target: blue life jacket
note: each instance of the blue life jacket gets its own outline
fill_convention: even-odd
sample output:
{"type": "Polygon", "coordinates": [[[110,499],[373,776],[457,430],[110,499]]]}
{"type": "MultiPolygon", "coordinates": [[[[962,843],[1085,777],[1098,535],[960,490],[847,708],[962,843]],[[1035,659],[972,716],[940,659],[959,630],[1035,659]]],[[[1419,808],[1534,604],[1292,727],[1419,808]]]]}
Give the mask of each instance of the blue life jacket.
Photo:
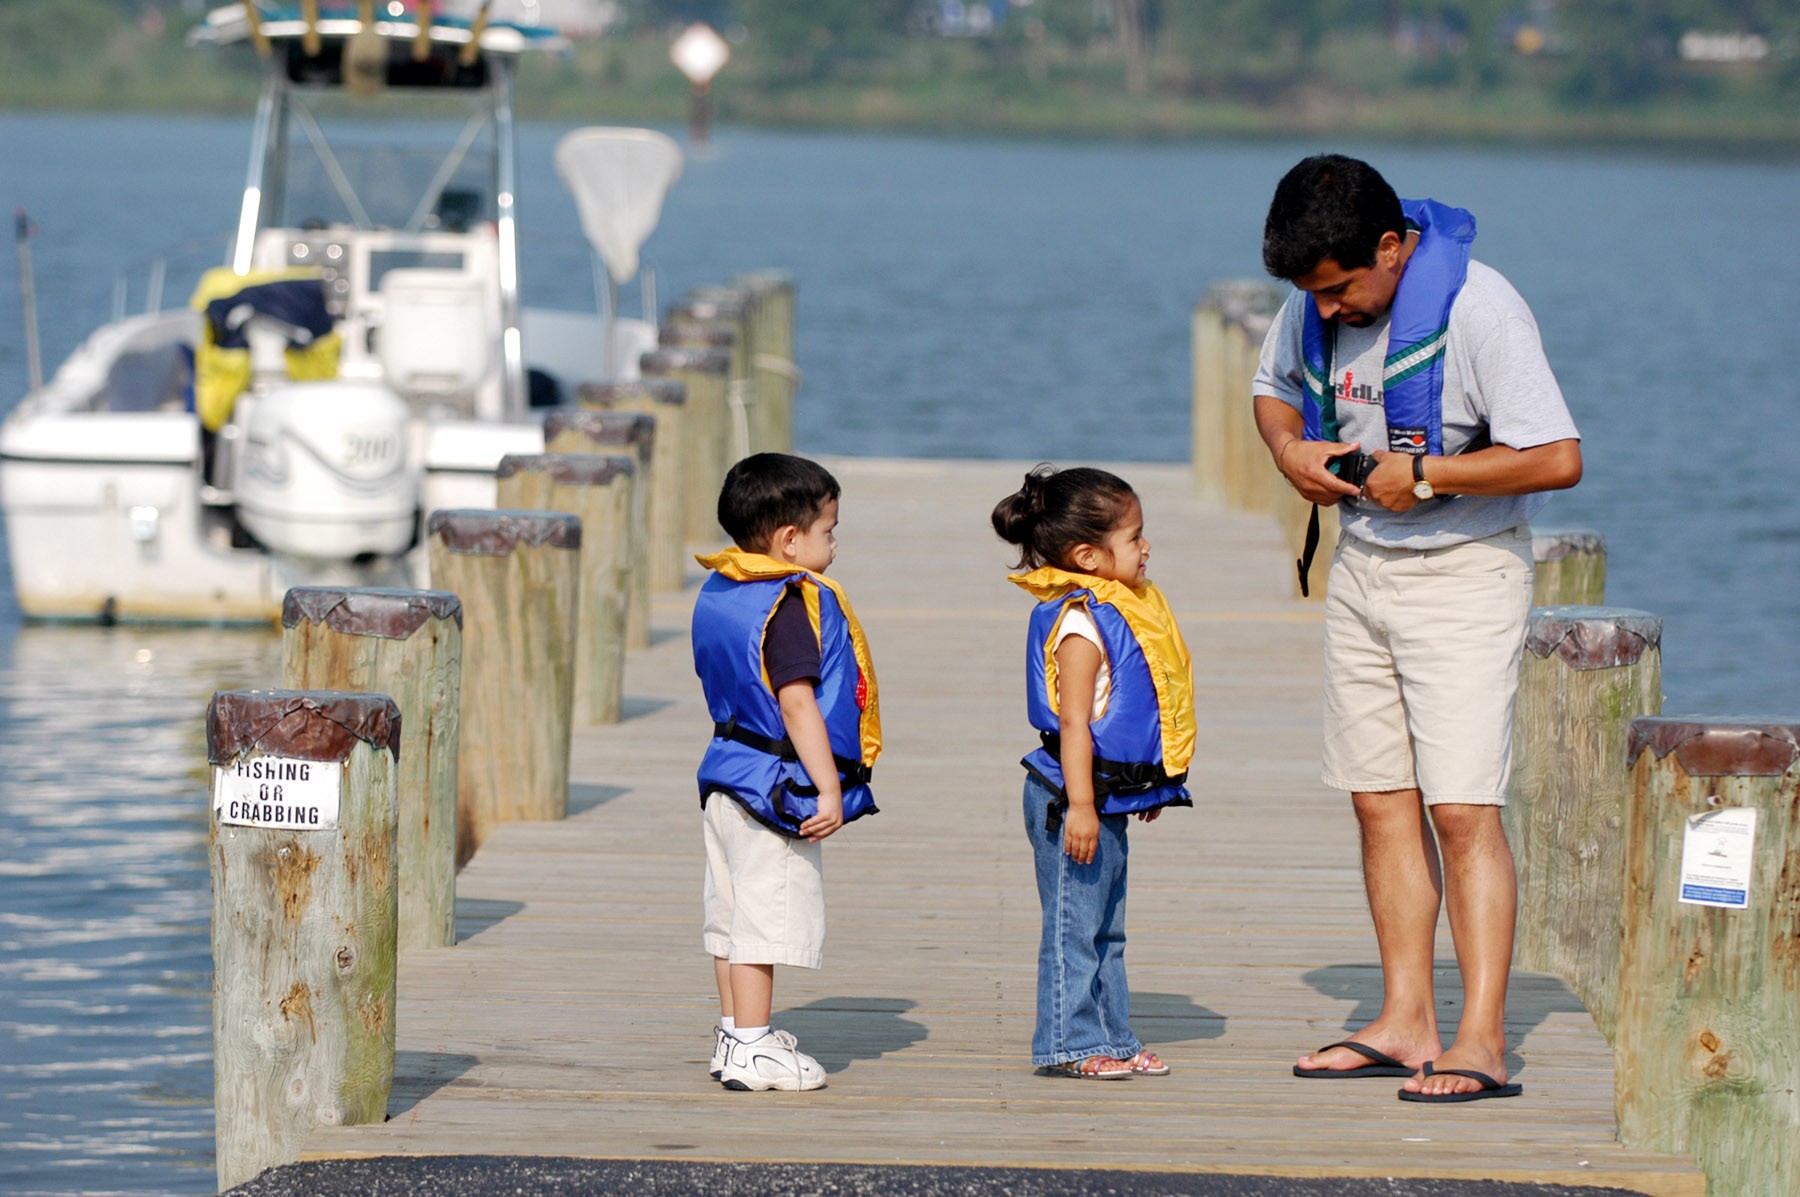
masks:
{"type": "MultiPolygon", "coordinates": [[[[1466,278],[1471,245],[1476,233],[1475,219],[1469,212],[1428,199],[1401,201],[1408,226],[1419,230],[1419,240],[1403,270],[1392,306],[1383,375],[1387,449],[1414,455],[1442,455],[1442,394],[1445,350],[1450,310],[1466,278]]],[[[1306,440],[1340,441],[1332,373],[1337,324],[1321,320],[1316,303],[1309,299],[1303,311],[1303,352],[1305,367],[1304,436],[1306,440]]]]}
{"type": "Polygon", "coordinates": [[[714,725],[713,736],[702,757],[697,778],[702,806],[710,793],[727,793],[767,827],[798,838],[800,825],[816,813],[818,789],[795,753],[764,667],[764,642],[773,612],[790,584],[798,585],[821,650],[821,676],[815,693],[839,772],[845,822],[877,812],[867,781],[880,749],[878,698],[872,663],[862,631],[840,587],[825,577],[762,555],[734,549],[698,559],[714,572],[701,587],[692,618],[694,662],[714,725]]]}
{"type": "MultiPolygon", "coordinates": [[[[1022,759],[1024,767],[1067,802],[1060,753],[1060,731],[1054,651],[1055,634],[1068,607],[1084,605],[1099,632],[1111,679],[1106,711],[1091,721],[1096,806],[1100,814],[1129,814],[1168,805],[1193,805],[1185,784],[1196,736],[1190,656],[1165,598],[1152,582],[1133,589],[1117,582],[1045,567],[1011,579],[1040,598],[1028,624],[1026,670],[1028,717],[1043,745],[1022,759]]],[[[1051,812],[1051,830],[1060,822],[1060,808],[1051,812]]]]}

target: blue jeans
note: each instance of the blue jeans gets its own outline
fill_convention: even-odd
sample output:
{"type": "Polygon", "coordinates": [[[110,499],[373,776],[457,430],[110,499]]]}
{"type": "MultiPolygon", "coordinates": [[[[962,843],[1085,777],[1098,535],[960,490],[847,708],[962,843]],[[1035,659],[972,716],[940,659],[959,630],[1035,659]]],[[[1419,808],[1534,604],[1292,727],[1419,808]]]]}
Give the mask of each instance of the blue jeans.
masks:
{"type": "Polygon", "coordinates": [[[1032,1043],[1032,1064],[1040,1067],[1100,1055],[1124,1058],[1134,1054],[1143,1046],[1129,1028],[1129,997],[1124,967],[1128,815],[1103,815],[1095,858],[1087,865],[1075,864],[1062,849],[1062,830],[1046,831],[1046,811],[1060,800],[1042,782],[1028,775],[1024,790],[1024,821],[1033,850],[1043,921],[1038,960],[1037,1014],[1032,1043]]]}

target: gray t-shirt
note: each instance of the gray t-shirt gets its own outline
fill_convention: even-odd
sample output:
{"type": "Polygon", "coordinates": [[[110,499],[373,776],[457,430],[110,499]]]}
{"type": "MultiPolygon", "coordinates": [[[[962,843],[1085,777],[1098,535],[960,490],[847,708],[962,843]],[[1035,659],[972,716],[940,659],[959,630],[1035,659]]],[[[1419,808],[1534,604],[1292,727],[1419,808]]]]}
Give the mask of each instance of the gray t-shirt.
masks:
{"type": "MultiPolygon", "coordinates": [[[[1470,261],[1465,283],[1451,308],[1443,377],[1442,418],[1445,455],[1458,454],[1484,431],[1493,443],[1520,449],[1580,437],[1543,352],[1537,325],[1527,305],[1502,275],[1478,261],[1470,261]]],[[[1490,536],[1529,521],[1549,500],[1545,493],[1501,497],[1455,496],[1423,501],[1404,513],[1392,513],[1373,503],[1349,498],[1338,504],[1343,532],[1366,542],[1391,548],[1434,548],[1490,536]]],[[[1382,378],[1390,322],[1386,314],[1367,328],[1339,326],[1331,383],[1336,389],[1341,442],[1359,442],[1366,453],[1388,447],[1382,378]]],[[[1274,396],[1299,411],[1303,406],[1303,313],[1310,296],[1296,289],[1283,305],[1264,341],[1252,394],[1274,396]]]]}

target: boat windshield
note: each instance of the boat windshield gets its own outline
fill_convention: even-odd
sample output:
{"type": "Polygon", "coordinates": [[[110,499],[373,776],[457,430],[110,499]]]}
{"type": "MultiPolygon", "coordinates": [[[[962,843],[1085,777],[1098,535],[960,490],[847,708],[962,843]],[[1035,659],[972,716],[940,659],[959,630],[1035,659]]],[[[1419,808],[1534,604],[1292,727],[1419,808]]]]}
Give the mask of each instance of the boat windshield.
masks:
{"type": "Polygon", "coordinates": [[[460,232],[496,219],[495,186],[496,155],[493,146],[453,134],[448,148],[400,148],[371,144],[329,144],[311,137],[290,138],[281,199],[272,217],[287,227],[345,226],[419,232],[437,231],[460,232]]]}

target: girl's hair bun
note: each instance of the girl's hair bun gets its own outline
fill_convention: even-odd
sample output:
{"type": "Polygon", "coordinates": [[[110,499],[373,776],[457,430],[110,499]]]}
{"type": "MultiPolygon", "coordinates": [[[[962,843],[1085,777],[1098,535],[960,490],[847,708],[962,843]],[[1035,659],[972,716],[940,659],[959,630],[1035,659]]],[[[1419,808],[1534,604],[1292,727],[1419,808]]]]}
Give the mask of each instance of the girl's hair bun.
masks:
{"type": "Polygon", "coordinates": [[[1003,498],[993,510],[991,521],[995,531],[1006,542],[1023,546],[1028,544],[1033,528],[1044,516],[1046,504],[1046,481],[1056,470],[1047,463],[1041,463],[1026,473],[1020,490],[1003,498]]]}
{"type": "Polygon", "coordinates": [[[1061,470],[1043,462],[1026,473],[1022,487],[996,504],[990,520],[997,534],[1006,542],[1020,546],[1019,568],[1032,569],[1048,564],[1070,569],[1070,554],[1081,544],[1100,545],[1136,497],[1128,483],[1107,471],[1084,467],[1061,470]]]}

